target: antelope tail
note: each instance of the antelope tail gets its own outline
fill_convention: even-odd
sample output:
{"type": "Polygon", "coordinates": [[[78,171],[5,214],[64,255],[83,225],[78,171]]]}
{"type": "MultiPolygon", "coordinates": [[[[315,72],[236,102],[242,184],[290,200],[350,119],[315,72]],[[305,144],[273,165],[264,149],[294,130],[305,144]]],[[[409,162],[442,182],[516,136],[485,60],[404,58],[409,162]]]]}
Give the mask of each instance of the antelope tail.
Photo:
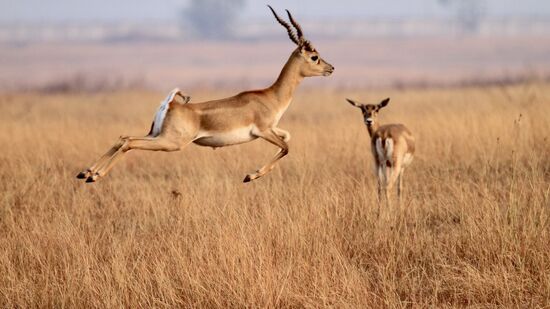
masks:
{"type": "Polygon", "coordinates": [[[175,102],[179,104],[185,104],[190,101],[191,97],[182,93],[179,88],[174,88],[168,95],[160,104],[158,108],[156,113],[148,135],[154,137],[158,136],[161,132],[164,120],[172,102],[175,102]],[[181,102],[175,101],[177,95],[184,100],[181,102]]]}

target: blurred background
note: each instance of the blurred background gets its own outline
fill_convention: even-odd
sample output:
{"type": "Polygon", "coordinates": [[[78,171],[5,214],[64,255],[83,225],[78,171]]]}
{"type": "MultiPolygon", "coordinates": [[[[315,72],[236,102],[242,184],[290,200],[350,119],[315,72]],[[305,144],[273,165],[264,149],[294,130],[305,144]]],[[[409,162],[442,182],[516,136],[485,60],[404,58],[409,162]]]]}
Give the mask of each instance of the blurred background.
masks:
{"type": "MultiPolygon", "coordinates": [[[[275,79],[294,46],[281,26],[276,23],[264,2],[245,0],[206,0],[130,1],[20,0],[16,1],[0,0],[0,91],[34,91],[55,92],[108,90],[143,88],[166,91],[176,86],[186,90],[218,88],[266,87],[275,79]]],[[[550,2],[537,0],[408,0],[377,1],[373,0],[303,1],[280,0],[270,3],[282,15],[287,7],[302,25],[305,33],[326,60],[337,68],[333,77],[312,79],[303,83],[307,87],[329,86],[342,88],[437,87],[478,84],[513,83],[530,79],[547,79],[550,75],[550,2]]]]}

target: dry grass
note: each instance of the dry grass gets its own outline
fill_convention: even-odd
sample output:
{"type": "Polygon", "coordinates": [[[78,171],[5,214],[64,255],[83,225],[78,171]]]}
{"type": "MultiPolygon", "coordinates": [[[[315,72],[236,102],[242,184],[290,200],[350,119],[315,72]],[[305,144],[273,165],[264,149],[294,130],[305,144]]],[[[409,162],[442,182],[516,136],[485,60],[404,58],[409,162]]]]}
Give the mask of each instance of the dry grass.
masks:
{"type": "MultiPolygon", "coordinates": [[[[276,150],[263,141],[216,150],[192,146],[179,153],[130,153],[106,179],[90,186],[76,180],[76,173],[107,149],[120,134],[146,134],[155,109],[163,94],[135,92],[103,95],[0,95],[0,219],[0,307],[351,307],[550,307],[550,103],[550,85],[532,84],[504,88],[411,91],[345,92],[330,89],[320,93],[302,90],[280,124],[292,133],[291,152],[270,175],[250,184],[241,184],[242,177],[267,161],[276,150]],[[374,101],[389,95],[393,100],[382,116],[384,121],[405,122],[418,137],[418,155],[406,175],[406,202],[401,209],[383,207],[380,219],[375,216],[375,189],[367,134],[358,111],[343,101],[345,96],[374,101]]],[[[224,94],[196,93],[194,99],[215,98],[224,94]]]]}

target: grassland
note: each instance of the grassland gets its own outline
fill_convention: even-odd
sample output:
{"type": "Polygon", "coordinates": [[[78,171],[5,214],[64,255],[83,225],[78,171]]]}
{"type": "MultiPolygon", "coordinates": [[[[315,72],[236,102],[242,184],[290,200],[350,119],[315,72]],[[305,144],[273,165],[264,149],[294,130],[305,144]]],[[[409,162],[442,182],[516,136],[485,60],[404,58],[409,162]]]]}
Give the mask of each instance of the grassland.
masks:
{"type": "MultiPolygon", "coordinates": [[[[349,307],[550,307],[550,85],[535,83],[507,87],[434,90],[324,91],[301,90],[279,125],[292,133],[290,153],[270,175],[249,184],[241,184],[243,177],[269,160],[276,148],[262,141],[215,150],[194,146],[177,153],[131,152],[106,178],[91,186],[77,181],[74,176],[106,150],[122,134],[138,135],[147,133],[154,110],[164,94],[135,91],[120,93],[48,95],[32,94],[0,94],[0,307],[349,307]],[[406,197],[403,206],[382,207],[380,218],[376,217],[375,188],[367,134],[358,111],[344,101],[344,96],[374,102],[388,95],[393,99],[381,115],[383,122],[403,122],[417,135],[417,158],[405,173],[406,197]]],[[[227,93],[195,92],[194,100],[222,97],[227,93]]]]}

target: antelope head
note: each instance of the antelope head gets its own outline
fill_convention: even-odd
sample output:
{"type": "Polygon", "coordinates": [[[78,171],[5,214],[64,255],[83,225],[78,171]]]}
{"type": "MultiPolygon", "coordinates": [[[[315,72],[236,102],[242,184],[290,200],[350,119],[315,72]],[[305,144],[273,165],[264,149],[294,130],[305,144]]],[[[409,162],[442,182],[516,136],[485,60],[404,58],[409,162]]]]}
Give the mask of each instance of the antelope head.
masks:
{"type": "Polygon", "coordinates": [[[346,99],[349,103],[356,107],[360,108],[362,112],[365,124],[370,127],[378,123],[377,119],[379,111],[384,107],[388,105],[390,98],[386,98],[377,104],[362,104],[350,99],[346,99]]]}
{"type": "Polygon", "coordinates": [[[286,9],[290,22],[296,31],[292,29],[291,25],[279,17],[272,7],[268,5],[269,8],[273,13],[276,20],[287,30],[290,40],[298,46],[293,54],[297,57],[300,63],[300,75],[304,77],[319,76],[328,76],[332,74],[334,70],[334,67],[323,59],[321,57],[318,51],[314,47],[309,40],[304,37],[303,32],[300,25],[295,21],[290,12],[286,9]]]}

